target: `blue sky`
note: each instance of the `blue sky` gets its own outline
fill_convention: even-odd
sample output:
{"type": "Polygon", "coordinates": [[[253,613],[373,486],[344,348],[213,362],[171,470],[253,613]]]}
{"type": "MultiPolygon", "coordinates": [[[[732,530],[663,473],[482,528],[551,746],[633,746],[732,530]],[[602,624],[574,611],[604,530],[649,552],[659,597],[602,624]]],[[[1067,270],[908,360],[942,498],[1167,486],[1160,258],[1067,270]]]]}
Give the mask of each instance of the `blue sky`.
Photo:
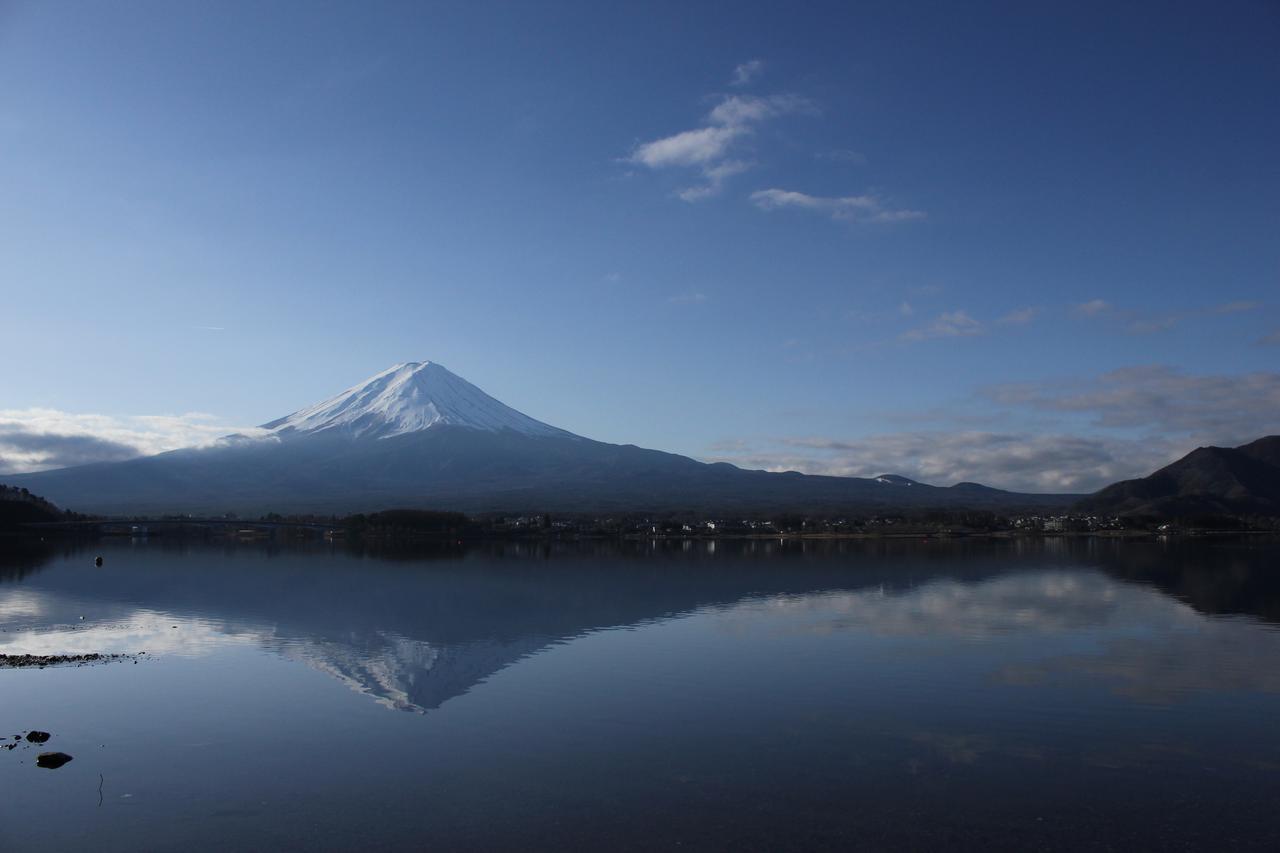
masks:
{"type": "Polygon", "coordinates": [[[1084,489],[1145,471],[1201,443],[1238,443],[1280,428],[1280,6],[1267,2],[1113,4],[941,3],[723,4],[475,3],[0,3],[0,472],[85,460],[56,452],[80,433],[146,453],[282,416],[400,361],[434,359],[525,413],[581,434],[755,466],[862,475],[892,470],[943,484],[967,478],[1024,489],[1084,489]]]}

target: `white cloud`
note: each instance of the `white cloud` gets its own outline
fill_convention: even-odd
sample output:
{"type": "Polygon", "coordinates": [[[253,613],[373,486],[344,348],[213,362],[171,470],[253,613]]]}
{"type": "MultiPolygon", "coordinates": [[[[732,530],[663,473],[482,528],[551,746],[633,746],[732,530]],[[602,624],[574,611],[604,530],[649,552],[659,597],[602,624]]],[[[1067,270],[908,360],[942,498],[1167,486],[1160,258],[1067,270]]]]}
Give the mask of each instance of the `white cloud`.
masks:
{"type": "Polygon", "coordinates": [[[942,313],[928,325],[904,332],[899,339],[906,341],[919,341],[938,338],[963,337],[980,335],[986,333],[983,325],[963,310],[942,313]]]}
{"type": "Polygon", "coordinates": [[[708,301],[709,297],[705,293],[693,291],[675,295],[668,298],[668,303],[684,305],[699,304],[708,301]]]}
{"type": "Polygon", "coordinates": [[[0,473],[19,473],[95,462],[116,461],[187,447],[205,445],[231,433],[252,434],[256,429],[221,424],[214,416],[206,414],[115,416],[70,413],[52,409],[33,408],[18,410],[0,410],[0,473]]]}
{"type": "Polygon", "coordinates": [[[762,74],[764,67],[764,63],[758,59],[752,59],[735,67],[731,85],[738,86],[745,86],[752,82],[762,74]]]}
{"type": "Polygon", "coordinates": [[[718,126],[685,131],[671,136],[640,145],[631,156],[634,162],[656,169],[674,166],[699,166],[722,158],[733,140],[747,131],[746,127],[734,126],[718,126]]]}
{"type": "Polygon", "coordinates": [[[753,192],[749,198],[760,210],[769,211],[791,208],[825,213],[835,219],[862,222],[889,223],[922,219],[927,215],[921,211],[898,209],[887,209],[879,198],[871,194],[865,195],[836,197],[816,196],[796,191],[773,188],[753,192]]]}
{"type": "Polygon", "coordinates": [[[757,126],[766,121],[789,113],[810,112],[815,110],[807,100],[791,95],[755,96],[744,95],[731,95],[722,98],[706,117],[705,126],[688,130],[638,145],[627,160],[654,170],[673,168],[697,168],[706,182],[682,190],[676,194],[685,201],[697,201],[718,194],[727,178],[752,168],[750,162],[731,155],[736,143],[754,133],[757,126]]]}
{"type": "MultiPolygon", "coordinates": [[[[687,202],[698,202],[720,194],[730,178],[756,166],[750,156],[749,140],[764,123],[791,114],[816,114],[818,110],[811,101],[793,94],[764,95],[732,94],[721,96],[699,126],[635,145],[625,161],[654,170],[679,169],[698,170],[703,182],[678,189],[674,195],[687,202]]],[[[875,195],[827,197],[774,188],[759,190],[751,195],[751,201],[762,210],[796,208],[822,212],[836,219],[860,222],[890,224],[924,219],[926,214],[919,210],[888,207],[875,195]]],[[[745,85],[760,74],[764,63],[753,60],[735,68],[734,85],[745,85]]],[[[864,155],[850,149],[839,149],[815,155],[822,159],[859,164],[866,162],[864,155]]]]}

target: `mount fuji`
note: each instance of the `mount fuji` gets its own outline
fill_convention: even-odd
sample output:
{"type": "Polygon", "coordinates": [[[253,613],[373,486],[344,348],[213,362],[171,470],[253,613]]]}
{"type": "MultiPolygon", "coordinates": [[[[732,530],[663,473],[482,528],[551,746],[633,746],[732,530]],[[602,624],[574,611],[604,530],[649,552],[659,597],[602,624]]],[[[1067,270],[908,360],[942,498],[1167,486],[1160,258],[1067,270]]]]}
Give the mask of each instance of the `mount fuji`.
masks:
{"type": "Polygon", "coordinates": [[[1080,496],[1018,494],[969,483],[943,489],[891,475],[865,479],[745,470],[726,463],[704,463],[676,454],[591,440],[539,421],[513,409],[436,363],[412,362],[397,365],[329,399],[267,423],[251,433],[230,435],[212,444],[120,462],[91,464],[6,478],[12,483],[77,511],[117,515],[172,513],[350,513],[406,506],[480,512],[623,512],[627,511],[798,512],[811,513],[945,507],[1004,509],[1066,506],[1080,496]]]}
{"type": "Polygon", "coordinates": [[[509,407],[437,364],[429,362],[399,364],[327,400],[266,424],[262,428],[277,436],[313,435],[328,431],[344,433],[354,438],[383,439],[444,426],[453,426],[488,432],[510,431],[528,436],[549,437],[575,437],[570,433],[535,420],[509,407]]]}

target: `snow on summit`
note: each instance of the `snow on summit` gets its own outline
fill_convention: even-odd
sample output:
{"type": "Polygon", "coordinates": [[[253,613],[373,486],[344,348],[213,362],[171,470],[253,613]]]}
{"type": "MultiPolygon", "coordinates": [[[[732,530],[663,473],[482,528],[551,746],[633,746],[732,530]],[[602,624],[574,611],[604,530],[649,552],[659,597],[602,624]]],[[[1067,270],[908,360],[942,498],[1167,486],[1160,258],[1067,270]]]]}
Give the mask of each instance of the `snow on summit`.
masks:
{"type": "Polygon", "coordinates": [[[278,436],[317,433],[323,431],[340,430],[361,438],[385,438],[447,425],[495,432],[507,429],[532,436],[568,436],[572,434],[531,418],[507,406],[438,364],[426,361],[399,364],[329,399],[262,426],[278,436]]]}

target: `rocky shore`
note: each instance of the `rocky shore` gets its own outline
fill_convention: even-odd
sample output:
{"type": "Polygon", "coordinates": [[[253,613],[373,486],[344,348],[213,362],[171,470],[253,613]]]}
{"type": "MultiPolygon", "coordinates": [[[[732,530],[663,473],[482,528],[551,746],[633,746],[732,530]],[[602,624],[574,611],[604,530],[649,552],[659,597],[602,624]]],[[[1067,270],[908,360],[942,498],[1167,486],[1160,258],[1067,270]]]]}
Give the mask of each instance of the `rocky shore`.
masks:
{"type": "Polygon", "coordinates": [[[53,655],[36,655],[24,654],[18,655],[0,654],[0,669],[7,668],[26,668],[31,667],[42,668],[59,665],[79,665],[136,659],[139,655],[125,654],[111,654],[89,653],[87,654],[53,655]]]}

